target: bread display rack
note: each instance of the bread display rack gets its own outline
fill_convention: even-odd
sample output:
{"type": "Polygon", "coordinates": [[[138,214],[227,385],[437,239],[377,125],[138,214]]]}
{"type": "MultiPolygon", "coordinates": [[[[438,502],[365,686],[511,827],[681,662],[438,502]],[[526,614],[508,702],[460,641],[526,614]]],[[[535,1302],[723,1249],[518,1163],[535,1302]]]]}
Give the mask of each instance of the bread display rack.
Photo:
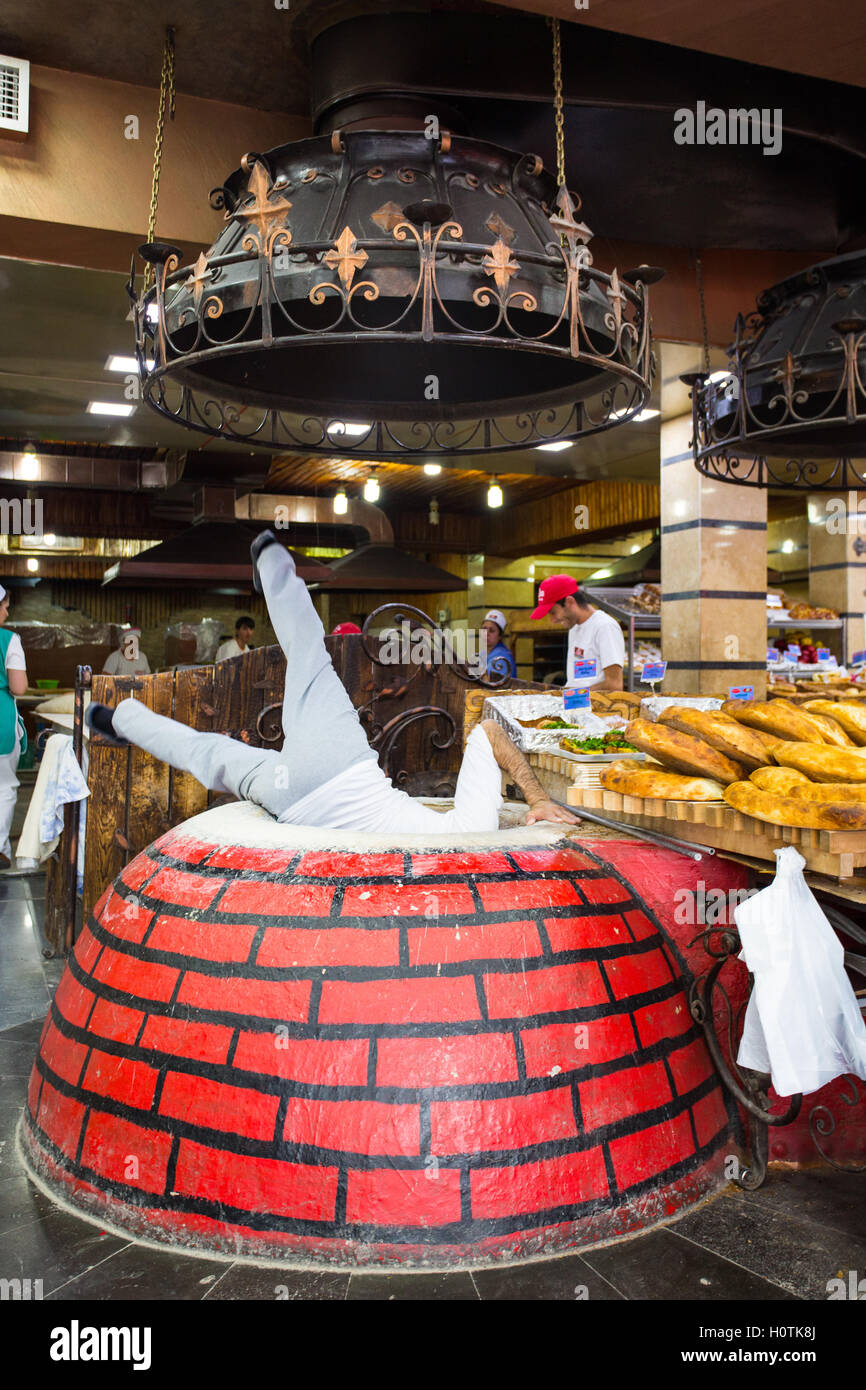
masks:
{"type": "Polygon", "coordinates": [[[791,844],[803,855],[809,870],[841,881],[852,879],[859,870],[866,869],[866,830],[820,830],[773,825],[738,812],[724,802],[687,802],[628,796],[588,782],[572,782],[565,799],[579,813],[580,808],[606,813],[627,824],[658,830],[666,823],[671,832],[681,839],[702,843],[739,856],[774,861],[775,851],[791,844]]]}

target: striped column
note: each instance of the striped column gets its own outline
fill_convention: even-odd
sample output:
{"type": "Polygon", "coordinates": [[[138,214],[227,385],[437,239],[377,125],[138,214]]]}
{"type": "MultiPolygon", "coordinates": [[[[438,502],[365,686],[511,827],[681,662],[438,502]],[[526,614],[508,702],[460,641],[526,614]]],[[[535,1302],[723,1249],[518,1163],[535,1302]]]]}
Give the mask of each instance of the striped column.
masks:
{"type": "Polygon", "coordinates": [[[840,661],[849,661],[854,652],[866,648],[866,625],[863,620],[866,609],[866,493],[852,491],[831,495],[811,494],[808,501],[809,600],[812,604],[835,609],[846,624],[841,633],[816,631],[815,638],[830,648],[840,661]]]}
{"type": "MultiPolygon", "coordinates": [[[[695,694],[726,694],[732,685],[752,684],[759,699],[766,690],[766,491],[708,480],[696,470],[690,446],[691,415],[665,419],[665,383],[663,378],[661,441],[661,513],[662,653],[668,664],[664,690],[695,694]]],[[[669,390],[680,387],[680,383],[674,379],[669,390]]]]}

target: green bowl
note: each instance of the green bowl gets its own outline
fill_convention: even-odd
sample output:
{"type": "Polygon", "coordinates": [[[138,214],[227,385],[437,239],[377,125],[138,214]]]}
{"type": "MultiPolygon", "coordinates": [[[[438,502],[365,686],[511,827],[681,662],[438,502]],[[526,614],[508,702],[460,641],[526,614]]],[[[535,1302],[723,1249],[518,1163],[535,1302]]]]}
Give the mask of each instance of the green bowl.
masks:
{"type": "Polygon", "coordinates": [[[59,679],[38,679],[35,683],[37,688],[49,690],[56,689],[59,687],[59,679]]]}

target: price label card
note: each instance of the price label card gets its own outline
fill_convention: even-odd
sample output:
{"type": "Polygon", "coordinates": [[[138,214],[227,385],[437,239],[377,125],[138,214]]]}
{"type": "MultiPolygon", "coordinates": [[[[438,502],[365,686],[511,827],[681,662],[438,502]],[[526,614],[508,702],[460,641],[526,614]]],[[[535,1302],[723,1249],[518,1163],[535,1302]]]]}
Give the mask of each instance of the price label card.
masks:
{"type": "Polygon", "coordinates": [[[801,648],[799,644],[788,644],[786,647],[786,655],[792,660],[798,659],[801,653],[801,648]]]}
{"type": "Polygon", "coordinates": [[[652,683],[660,681],[664,678],[667,662],[660,662],[658,663],[649,663],[645,664],[642,671],[641,680],[642,683],[652,683]]]}
{"type": "Polygon", "coordinates": [[[861,650],[854,652],[851,661],[852,664],[858,664],[866,662],[866,650],[861,650]]]}
{"type": "Polygon", "coordinates": [[[595,679],[597,676],[597,660],[593,659],[585,659],[575,658],[573,662],[572,679],[576,680],[595,679]]]}
{"type": "Polygon", "coordinates": [[[766,658],[768,663],[777,662],[781,660],[781,654],[777,648],[767,648],[766,658]]]}
{"type": "Polygon", "coordinates": [[[829,649],[824,647],[819,647],[816,654],[818,662],[826,662],[830,660],[831,654],[829,649]]]}
{"type": "Polygon", "coordinates": [[[750,700],[754,698],[754,685],[742,685],[729,688],[729,698],[733,699],[750,700]]]}
{"type": "Polygon", "coordinates": [[[567,688],[563,693],[563,706],[566,713],[584,709],[591,709],[591,696],[589,687],[576,690],[567,688]]]}

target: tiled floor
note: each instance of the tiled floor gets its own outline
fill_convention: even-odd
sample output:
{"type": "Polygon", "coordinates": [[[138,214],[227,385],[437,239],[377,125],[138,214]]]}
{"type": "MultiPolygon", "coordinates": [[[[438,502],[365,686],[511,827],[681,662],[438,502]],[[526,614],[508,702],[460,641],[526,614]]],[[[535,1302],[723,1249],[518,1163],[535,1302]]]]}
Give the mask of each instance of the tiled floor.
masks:
{"type": "Polygon", "coordinates": [[[699,1300],[705,1302],[826,1300],[827,1282],[841,1270],[866,1270],[866,1213],[863,1178],[824,1170],[772,1175],[760,1193],[728,1192],[666,1228],[620,1244],[520,1266],[447,1273],[381,1275],[283,1269],[185,1257],[166,1250],[153,1250],[99,1230],[58,1208],[28,1181],[15,1154],[14,1135],[44,1015],[63,968],[63,960],[43,957],[44,877],[0,878],[0,1277],[41,1279],[46,1300],[361,1300],[538,1301],[699,1300]]]}

